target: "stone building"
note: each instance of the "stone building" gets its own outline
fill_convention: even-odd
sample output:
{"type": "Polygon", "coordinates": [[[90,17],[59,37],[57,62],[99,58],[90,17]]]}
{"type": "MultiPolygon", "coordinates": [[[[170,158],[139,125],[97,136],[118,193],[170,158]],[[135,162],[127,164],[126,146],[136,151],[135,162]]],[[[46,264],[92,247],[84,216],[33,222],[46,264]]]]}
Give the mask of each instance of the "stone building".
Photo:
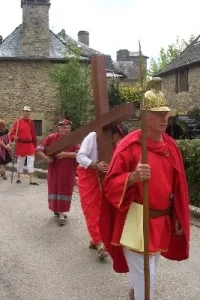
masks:
{"type": "MultiPolygon", "coordinates": [[[[55,125],[60,117],[61,113],[60,103],[58,99],[56,85],[51,82],[50,73],[53,67],[57,63],[65,62],[66,46],[49,28],[49,16],[50,0],[22,0],[21,5],[23,12],[23,22],[4,40],[0,43],[0,101],[1,113],[0,117],[6,120],[9,126],[13,122],[15,118],[19,116],[24,105],[29,105],[33,110],[32,117],[35,121],[38,136],[43,136],[55,129],[55,125]]],[[[88,58],[81,56],[82,63],[88,63],[88,58]]]]}
{"type": "Polygon", "coordinates": [[[162,88],[163,93],[165,94],[172,108],[177,109],[179,114],[187,114],[188,111],[196,107],[200,108],[200,35],[174,60],[164,69],[155,76],[159,76],[163,79],[162,88]]]}
{"type": "MultiPolygon", "coordinates": [[[[139,52],[132,52],[126,49],[122,49],[117,51],[117,58],[116,62],[113,62],[114,66],[117,70],[120,70],[125,76],[126,74],[126,78],[124,81],[131,83],[133,83],[137,82],[140,76],[139,73],[139,67],[140,57],[139,52]]],[[[142,61],[144,72],[147,70],[147,61],[148,57],[142,54],[142,61]]]]}
{"type": "MultiPolygon", "coordinates": [[[[89,47],[89,33],[81,30],[78,34],[78,42],[67,35],[63,30],[57,35],[52,32],[49,28],[49,18],[50,0],[21,0],[21,6],[23,13],[23,17],[22,24],[17,27],[10,35],[3,40],[0,35],[0,106],[1,110],[0,118],[4,118],[9,127],[13,122],[19,116],[24,105],[28,105],[33,109],[32,117],[35,121],[37,131],[37,135],[41,138],[54,130],[58,121],[62,114],[56,84],[53,83],[50,77],[51,69],[58,63],[65,63],[66,57],[67,45],[72,44],[78,46],[81,50],[81,63],[89,63],[89,60],[92,55],[101,53],[89,47]]],[[[106,55],[106,65],[107,77],[118,77],[122,80],[128,78],[128,74],[126,75],[121,68],[117,68],[109,55],[106,55]]]]}

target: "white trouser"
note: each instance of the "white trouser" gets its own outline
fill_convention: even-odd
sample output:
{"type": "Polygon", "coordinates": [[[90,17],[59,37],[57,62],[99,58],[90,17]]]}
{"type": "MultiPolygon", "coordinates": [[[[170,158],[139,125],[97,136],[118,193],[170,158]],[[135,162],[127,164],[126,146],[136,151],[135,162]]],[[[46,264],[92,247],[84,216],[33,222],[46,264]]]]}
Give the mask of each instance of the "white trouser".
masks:
{"type": "MultiPolygon", "coordinates": [[[[124,253],[129,269],[129,274],[132,286],[134,290],[134,292],[135,300],[143,300],[145,299],[145,295],[144,290],[145,290],[144,281],[144,255],[127,249],[128,248],[124,248],[124,253]]],[[[158,261],[160,254],[160,252],[158,252],[154,255],[150,255],[149,257],[150,277],[150,300],[154,300],[154,291],[155,275],[155,271],[158,261]]]]}
{"type": "MultiPolygon", "coordinates": [[[[23,170],[25,162],[26,156],[18,156],[17,161],[17,173],[23,173],[23,170]]],[[[27,165],[28,173],[34,173],[34,166],[35,156],[33,155],[31,156],[27,156],[27,165]]]]}

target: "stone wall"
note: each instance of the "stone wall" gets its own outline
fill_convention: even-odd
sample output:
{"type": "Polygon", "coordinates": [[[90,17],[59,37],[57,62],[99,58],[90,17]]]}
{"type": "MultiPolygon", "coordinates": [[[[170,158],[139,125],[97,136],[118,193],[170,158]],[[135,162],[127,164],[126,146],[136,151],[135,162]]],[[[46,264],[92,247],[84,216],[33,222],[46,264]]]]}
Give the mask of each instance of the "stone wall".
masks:
{"type": "Polygon", "coordinates": [[[134,130],[140,129],[141,127],[141,122],[139,117],[136,117],[132,118],[125,122],[126,126],[128,127],[129,131],[130,132],[134,130]]]}
{"type": "Polygon", "coordinates": [[[187,92],[183,92],[175,93],[175,73],[163,76],[164,77],[161,76],[163,80],[162,87],[162,91],[168,100],[171,107],[172,108],[177,109],[179,113],[187,113],[187,111],[191,110],[195,107],[200,107],[200,69],[199,65],[194,67],[190,67],[188,77],[189,91],[187,92]]]}
{"type": "Polygon", "coordinates": [[[56,125],[61,116],[61,108],[57,92],[56,84],[53,84],[50,78],[50,73],[54,64],[47,62],[29,62],[23,61],[15,62],[0,62],[0,118],[4,119],[8,125],[9,128],[14,121],[14,120],[20,116],[23,106],[28,105],[33,109],[32,117],[38,120],[42,120],[42,124],[43,130],[42,135],[44,136],[49,133],[50,133],[56,129],[56,125]]]}

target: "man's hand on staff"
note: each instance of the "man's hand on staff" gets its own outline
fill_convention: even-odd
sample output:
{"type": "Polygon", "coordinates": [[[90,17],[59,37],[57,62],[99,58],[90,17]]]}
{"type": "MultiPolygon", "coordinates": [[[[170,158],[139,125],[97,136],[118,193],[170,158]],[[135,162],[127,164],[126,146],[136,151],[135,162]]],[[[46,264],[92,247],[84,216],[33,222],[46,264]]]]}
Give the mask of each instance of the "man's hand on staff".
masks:
{"type": "Polygon", "coordinates": [[[147,164],[143,164],[139,163],[136,168],[135,171],[131,172],[130,177],[129,175],[128,186],[129,188],[132,184],[145,181],[145,180],[149,180],[151,176],[151,167],[147,164]]]}

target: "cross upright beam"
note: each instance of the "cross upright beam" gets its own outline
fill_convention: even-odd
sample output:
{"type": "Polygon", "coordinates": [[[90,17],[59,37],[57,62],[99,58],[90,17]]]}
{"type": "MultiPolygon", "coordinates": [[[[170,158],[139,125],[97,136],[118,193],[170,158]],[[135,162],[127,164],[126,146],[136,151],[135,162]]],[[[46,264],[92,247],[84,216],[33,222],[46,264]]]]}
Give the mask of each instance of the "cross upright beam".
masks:
{"type": "Polygon", "coordinates": [[[95,119],[89,123],[81,127],[75,131],[64,137],[62,139],[47,147],[45,151],[46,155],[52,156],[76,144],[81,143],[85,136],[92,131],[96,131],[97,133],[98,145],[99,159],[109,162],[111,158],[113,150],[111,126],[116,125],[128,119],[133,116],[135,111],[133,103],[124,103],[117,107],[109,111],[108,91],[107,87],[105,57],[102,55],[96,55],[91,58],[92,76],[93,89],[95,112],[95,119]]]}

